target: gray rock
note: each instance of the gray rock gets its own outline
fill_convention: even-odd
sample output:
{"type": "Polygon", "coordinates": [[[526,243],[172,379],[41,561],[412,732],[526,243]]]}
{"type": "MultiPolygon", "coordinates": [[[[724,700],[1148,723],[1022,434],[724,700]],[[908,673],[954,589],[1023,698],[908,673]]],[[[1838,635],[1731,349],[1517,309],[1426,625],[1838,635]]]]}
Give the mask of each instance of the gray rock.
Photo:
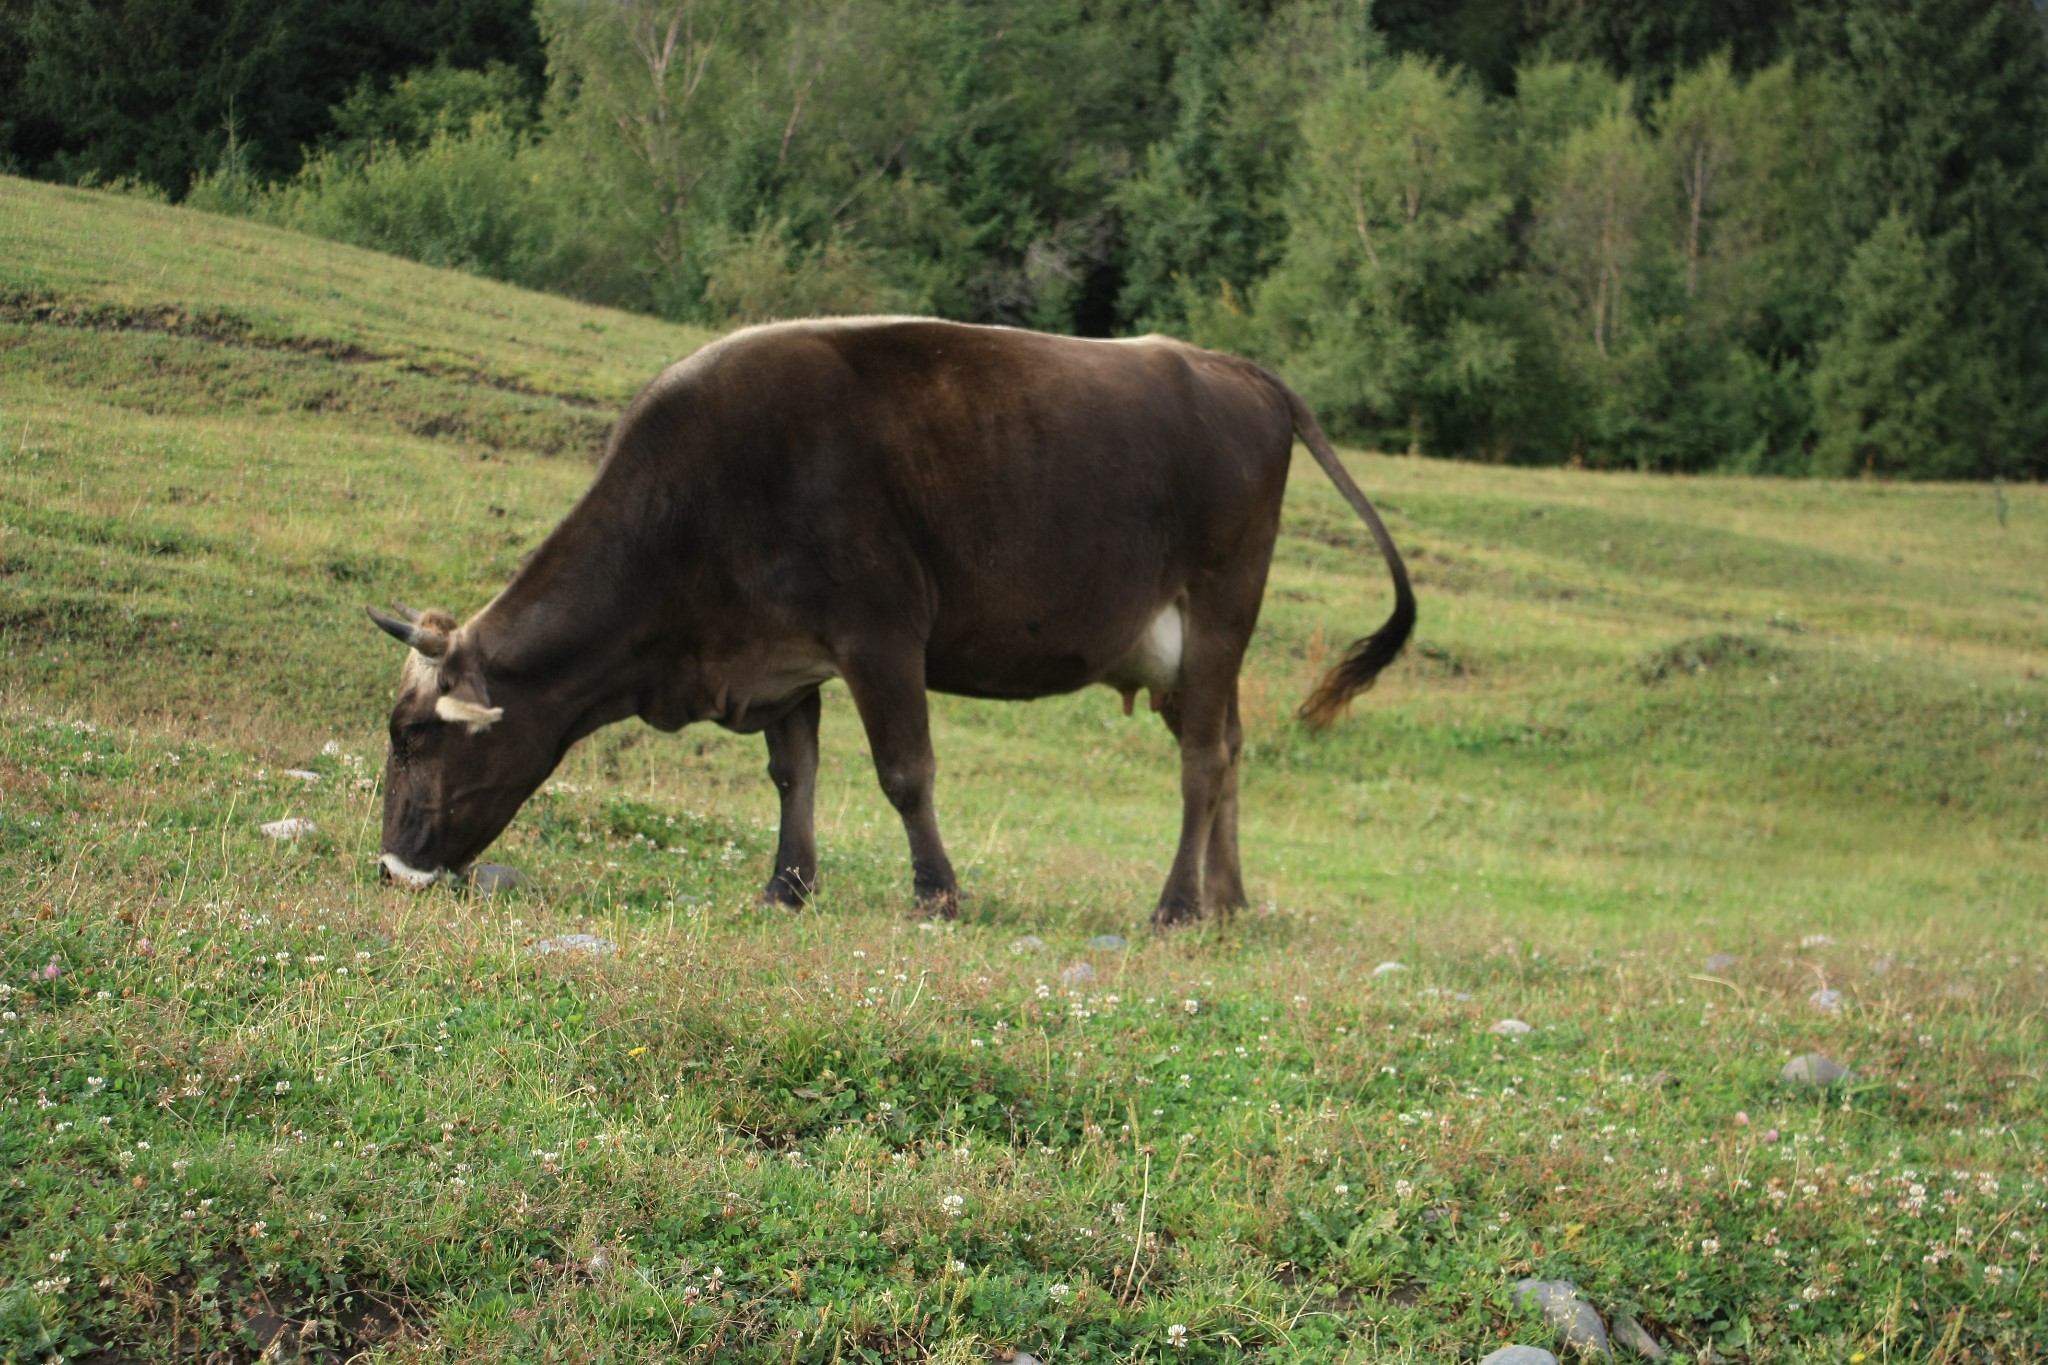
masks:
{"type": "Polygon", "coordinates": [[[1664,1361],[1668,1354],[1662,1345],[1632,1317],[1622,1317],[1615,1322],[1611,1335],[1611,1340],[1641,1357],[1654,1362],[1664,1361]]]}
{"type": "Polygon", "coordinates": [[[1042,1365],[1038,1358],[1028,1352],[1016,1351],[1009,1365],[1042,1365]]]}
{"type": "Polygon", "coordinates": [[[1376,966],[1372,973],[1373,977],[1381,977],[1405,972],[1409,969],[1402,963],[1397,961],[1385,961],[1376,966]]]}
{"type": "Polygon", "coordinates": [[[1557,1359],[1550,1351],[1526,1345],[1511,1345],[1495,1351],[1483,1359],[1479,1365],[1558,1365],[1557,1359]]]}
{"type": "Polygon", "coordinates": [[[305,769],[293,768],[284,770],[284,776],[303,782],[309,785],[317,785],[322,779],[321,774],[316,771],[305,769]]]}
{"type": "Polygon", "coordinates": [[[1781,1071],[1780,1081],[1789,1084],[1826,1087],[1853,1082],[1854,1072],[1823,1055],[1815,1053],[1798,1056],[1789,1061],[1781,1071]]]}
{"type": "Polygon", "coordinates": [[[1728,971],[1740,963],[1740,958],[1732,953],[1722,952],[1717,952],[1707,958],[1704,965],[1706,970],[1711,973],[1720,973],[1728,971]]]}
{"type": "Polygon", "coordinates": [[[1533,1031],[1532,1026],[1518,1019],[1507,1018],[1498,1021],[1489,1028],[1489,1034],[1499,1036],[1518,1036],[1525,1035],[1533,1031]]]}
{"type": "Polygon", "coordinates": [[[1045,941],[1035,935],[1025,935],[1013,941],[1010,946],[1013,953],[1035,952],[1042,950],[1046,947],[1045,941]]]}
{"type": "Polygon", "coordinates": [[[1091,938],[1087,944],[1088,949],[1103,951],[1119,951],[1128,947],[1128,939],[1123,936],[1115,934],[1102,934],[1091,938]]]}
{"type": "Polygon", "coordinates": [[[1608,1334],[1598,1312],[1578,1296],[1576,1284],[1562,1280],[1549,1281],[1526,1278],[1515,1282],[1514,1300],[1517,1306],[1526,1307],[1533,1303],[1540,1309],[1546,1322],[1562,1334],[1567,1346],[1583,1354],[1609,1355],[1608,1334]]]}
{"type": "Polygon", "coordinates": [[[479,895],[487,897],[522,886],[526,880],[523,873],[507,865],[491,863],[476,866],[469,875],[469,885],[479,895]]]}
{"type": "Polygon", "coordinates": [[[608,955],[618,951],[613,943],[597,935],[582,932],[562,935],[537,942],[532,949],[534,953],[544,955],[558,953],[579,953],[597,956],[608,955]]]}
{"type": "Polygon", "coordinates": [[[299,817],[290,817],[262,824],[259,827],[261,833],[274,840],[291,841],[316,831],[317,827],[312,820],[299,817]]]}
{"type": "Polygon", "coordinates": [[[1829,988],[1823,988],[1813,993],[1808,999],[1812,1008],[1819,1012],[1826,1013],[1839,1012],[1843,1005],[1844,999],[1842,992],[1829,988]]]}
{"type": "Polygon", "coordinates": [[[1093,965],[1085,961],[1076,961],[1060,972],[1060,979],[1063,984],[1070,986],[1085,984],[1095,980],[1097,975],[1093,965]]]}

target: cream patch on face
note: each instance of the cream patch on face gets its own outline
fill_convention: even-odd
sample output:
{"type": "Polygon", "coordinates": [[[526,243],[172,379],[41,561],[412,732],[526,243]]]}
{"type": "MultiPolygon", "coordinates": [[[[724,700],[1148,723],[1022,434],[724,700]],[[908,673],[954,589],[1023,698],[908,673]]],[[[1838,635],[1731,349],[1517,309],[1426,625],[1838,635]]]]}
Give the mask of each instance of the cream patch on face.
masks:
{"type": "Polygon", "coordinates": [[[449,695],[443,695],[436,700],[435,715],[444,722],[464,725],[471,736],[482,733],[502,718],[503,708],[485,706],[449,695]]]}

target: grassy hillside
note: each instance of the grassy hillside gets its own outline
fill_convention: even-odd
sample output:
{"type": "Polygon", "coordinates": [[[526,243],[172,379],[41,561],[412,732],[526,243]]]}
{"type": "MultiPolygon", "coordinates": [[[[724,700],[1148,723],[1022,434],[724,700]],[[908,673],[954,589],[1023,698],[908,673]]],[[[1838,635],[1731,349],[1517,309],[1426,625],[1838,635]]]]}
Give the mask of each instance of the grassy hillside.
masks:
{"type": "Polygon", "coordinates": [[[878,794],[844,690],[829,690],[819,808],[825,895],[801,917],[757,909],[775,813],[758,740],[619,727],[585,743],[497,847],[530,881],[495,901],[377,886],[375,776],[399,652],[360,616],[364,601],[479,607],[574,499],[617,407],[702,335],[222,219],[0,178],[0,985],[0,1145],[17,1182],[0,1215],[0,1360],[252,1358],[279,1334],[405,1359],[990,1359],[1464,1359],[1550,1333],[1509,1295],[1518,1275],[1572,1278],[1610,1321],[1633,1314],[1675,1351],[1747,1360],[2030,1360],[2048,1334],[2038,1262],[2048,1164],[2039,929],[2048,886],[2048,505],[2042,489],[1666,480],[1352,457],[1417,571],[1418,644],[1332,735],[1310,740],[1289,719],[1322,658],[1384,615],[1385,583],[1360,525],[1304,460],[1246,681],[1245,867],[1257,906],[1223,931],[1155,939],[1141,929],[1178,825],[1175,762],[1162,728],[1103,692],[1027,705],[937,701],[941,816],[970,894],[959,927],[913,923],[900,827],[878,794]],[[1823,1095],[1777,1084],[1786,1058],[1811,1050],[1855,1066],[1858,1082],[1823,1095]],[[566,931],[601,934],[614,954],[536,953],[566,931]],[[290,814],[318,831],[279,845],[255,826],[290,814]]]}

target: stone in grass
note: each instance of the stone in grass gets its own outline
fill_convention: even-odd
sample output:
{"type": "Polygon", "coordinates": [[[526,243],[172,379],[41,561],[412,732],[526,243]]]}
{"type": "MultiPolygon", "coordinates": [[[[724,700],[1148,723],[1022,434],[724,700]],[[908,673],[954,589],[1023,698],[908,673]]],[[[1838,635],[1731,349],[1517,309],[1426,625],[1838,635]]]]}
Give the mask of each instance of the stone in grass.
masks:
{"type": "Polygon", "coordinates": [[[471,888],[478,895],[487,897],[512,890],[524,884],[525,876],[516,869],[507,865],[492,863],[477,865],[469,874],[468,881],[471,888]]]}
{"type": "Polygon", "coordinates": [[[306,834],[316,832],[317,826],[312,820],[299,817],[289,817],[266,823],[259,826],[260,832],[273,840],[286,841],[295,840],[306,834]]]}
{"type": "Polygon", "coordinates": [[[1780,1080],[1788,1084],[1826,1087],[1853,1082],[1854,1072],[1819,1053],[1799,1055],[1787,1063],[1780,1073],[1780,1080]]]}
{"type": "Polygon", "coordinates": [[[1061,983],[1070,986],[1082,985],[1094,981],[1097,975],[1093,965],[1085,961],[1076,961],[1061,971],[1060,976],[1061,983]]]}
{"type": "Polygon", "coordinates": [[[1709,956],[1705,962],[1705,970],[1711,973],[1720,973],[1728,971],[1739,964],[1740,958],[1735,954],[1724,952],[1718,952],[1709,956]]]}
{"type": "Polygon", "coordinates": [[[1103,951],[1119,951],[1128,947],[1128,939],[1123,936],[1115,934],[1101,934],[1090,939],[1087,944],[1088,949],[1103,951]]]}
{"type": "Polygon", "coordinates": [[[1523,1345],[1511,1345],[1495,1351],[1481,1361],[1479,1365],[1558,1365],[1557,1359],[1549,1350],[1523,1345]]]}
{"type": "Polygon", "coordinates": [[[1611,1335],[1611,1341],[1654,1363],[1664,1361],[1668,1354],[1664,1348],[1641,1324],[1631,1317],[1623,1317],[1615,1322],[1611,1335]]]}
{"type": "Polygon", "coordinates": [[[1041,1365],[1039,1359],[1030,1353],[1023,1351],[1017,1351],[1011,1359],[1008,1365],[1041,1365]]]}
{"type": "Polygon", "coordinates": [[[1385,961],[1376,966],[1372,973],[1373,977],[1382,977],[1406,972],[1408,968],[1403,963],[1396,961],[1385,961]]]}
{"type": "Polygon", "coordinates": [[[1489,1028],[1489,1034],[1499,1036],[1518,1036],[1525,1035],[1533,1031],[1532,1025],[1518,1019],[1506,1018],[1498,1021],[1489,1028]]]}
{"type": "Polygon", "coordinates": [[[1567,1346],[1582,1354],[1610,1355],[1606,1328],[1597,1311],[1578,1296],[1577,1286],[1569,1281],[1526,1278],[1516,1282],[1513,1299],[1518,1307],[1526,1307],[1533,1303],[1539,1307],[1546,1322],[1562,1334],[1567,1346]]]}
{"type": "Polygon", "coordinates": [[[1010,946],[1013,953],[1035,952],[1044,949],[1046,945],[1044,940],[1037,936],[1027,934],[1013,941],[1010,946]]]}
{"type": "Polygon", "coordinates": [[[312,770],[296,768],[284,769],[284,776],[312,785],[318,784],[322,779],[321,774],[312,770]]]}
{"type": "Polygon", "coordinates": [[[1835,1013],[1840,1011],[1844,1002],[1844,995],[1839,991],[1827,987],[1813,993],[1809,998],[1809,1004],[1819,1013],[1835,1013]]]}
{"type": "Polygon", "coordinates": [[[532,949],[534,953],[544,955],[558,953],[579,953],[597,956],[608,955],[616,951],[615,945],[601,936],[581,932],[562,935],[537,942],[532,949]]]}

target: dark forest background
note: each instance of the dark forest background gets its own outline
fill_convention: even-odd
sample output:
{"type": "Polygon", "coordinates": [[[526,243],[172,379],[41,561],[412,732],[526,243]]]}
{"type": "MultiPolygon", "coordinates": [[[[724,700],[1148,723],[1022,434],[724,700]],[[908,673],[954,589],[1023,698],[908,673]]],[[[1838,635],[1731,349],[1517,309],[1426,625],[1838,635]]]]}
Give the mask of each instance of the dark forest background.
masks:
{"type": "Polygon", "coordinates": [[[1343,437],[1383,448],[1527,463],[1798,474],[2040,478],[2048,461],[2048,29],[2025,0],[1193,0],[253,0],[0,0],[0,170],[164,197],[599,302],[710,325],[822,312],[910,311],[1100,335],[1159,329],[1258,357],[1280,369],[1343,437]]]}

